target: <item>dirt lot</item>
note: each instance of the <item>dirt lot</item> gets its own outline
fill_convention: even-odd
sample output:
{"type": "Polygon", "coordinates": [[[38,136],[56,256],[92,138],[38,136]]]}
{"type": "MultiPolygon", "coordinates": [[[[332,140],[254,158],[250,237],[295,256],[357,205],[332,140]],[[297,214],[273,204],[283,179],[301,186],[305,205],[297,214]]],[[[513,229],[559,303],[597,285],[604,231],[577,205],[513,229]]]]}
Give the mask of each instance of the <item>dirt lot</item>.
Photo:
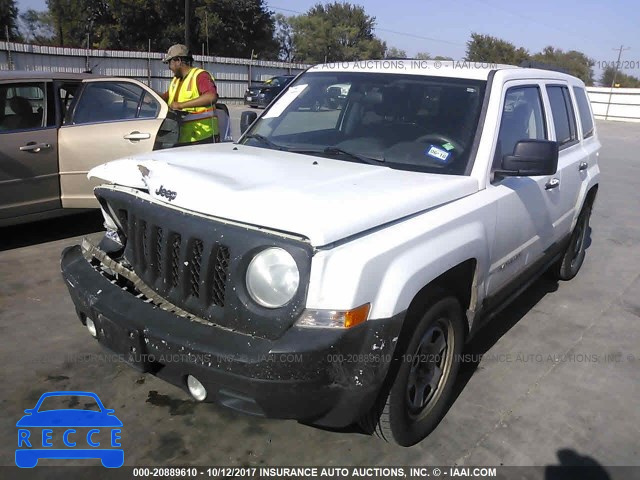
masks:
{"type": "MultiPolygon", "coordinates": [[[[640,465],[640,201],[640,124],[600,123],[602,184],[592,219],[591,241],[583,269],[574,281],[559,284],[542,278],[486,328],[467,350],[472,354],[484,354],[483,360],[466,362],[458,386],[458,395],[447,416],[432,435],[414,448],[397,448],[355,431],[330,432],[288,421],[268,420],[241,415],[214,405],[195,403],[183,392],[150,376],[140,375],[122,363],[104,361],[103,351],[78,321],[59,272],[59,255],[64,247],[78,243],[82,235],[101,230],[101,219],[94,213],[0,230],[0,408],[0,465],[13,465],[17,434],[15,424],[25,408],[32,408],[43,392],[55,390],[94,391],[123,422],[124,465],[404,465],[557,465],[561,460],[566,463],[595,462],[601,465],[640,465]]],[[[232,108],[236,126],[242,108],[232,108]]],[[[41,461],[42,465],[62,464],[58,461],[41,461]]]]}

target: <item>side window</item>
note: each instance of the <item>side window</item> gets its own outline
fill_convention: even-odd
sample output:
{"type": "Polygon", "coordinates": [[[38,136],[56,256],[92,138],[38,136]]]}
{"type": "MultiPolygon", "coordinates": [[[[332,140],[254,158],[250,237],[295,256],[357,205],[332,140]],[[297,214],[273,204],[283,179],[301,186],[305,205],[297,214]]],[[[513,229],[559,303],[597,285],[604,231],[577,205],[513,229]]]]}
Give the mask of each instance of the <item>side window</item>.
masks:
{"type": "Polygon", "coordinates": [[[502,115],[494,164],[494,168],[499,168],[503,156],[513,154],[517,141],[532,139],[542,140],[547,138],[546,127],[544,119],[540,89],[536,86],[511,87],[506,93],[502,115]]]}
{"type": "Polygon", "coordinates": [[[140,104],[138,118],[155,118],[159,113],[160,109],[160,105],[150,93],[145,91],[142,100],[140,104]]]}
{"type": "Polygon", "coordinates": [[[580,116],[582,127],[583,138],[587,138],[593,135],[594,131],[594,125],[589,102],[585,90],[580,87],[573,87],[577,102],[578,110],[580,116]]]}
{"type": "Polygon", "coordinates": [[[21,83],[0,85],[0,131],[15,131],[42,128],[45,123],[44,113],[46,104],[45,99],[45,85],[43,81],[36,83],[21,83]]]}
{"type": "Polygon", "coordinates": [[[149,93],[137,85],[127,82],[92,82],[86,84],[73,113],[72,124],[79,124],[118,121],[139,118],[149,118],[154,117],[160,107],[153,97],[146,97],[149,93]]]}
{"type": "Polygon", "coordinates": [[[556,139],[560,148],[573,142],[577,139],[575,115],[573,109],[569,93],[568,88],[564,86],[548,86],[547,91],[549,98],[555,127],[556,139]]]}
{"type": "Polygon", "coordinates": [[[64,124],[69,123],[70,121],[70,115],[69,113],[76,99],[76,95],[81,83],[77,82],[69,82],[58,85],[57,92],[61,108],[61,114],[64,124]]]}

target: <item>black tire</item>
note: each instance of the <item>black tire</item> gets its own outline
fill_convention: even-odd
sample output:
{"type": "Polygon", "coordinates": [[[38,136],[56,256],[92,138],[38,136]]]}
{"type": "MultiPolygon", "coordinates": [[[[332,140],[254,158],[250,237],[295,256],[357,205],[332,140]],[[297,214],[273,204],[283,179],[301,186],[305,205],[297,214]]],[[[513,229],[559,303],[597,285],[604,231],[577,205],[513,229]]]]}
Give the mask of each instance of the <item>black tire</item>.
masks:
{"type": "Polygon", "coordinates": [[[579,216],[567,247],[562,257],[554,267],[553,273],[558,280],[570,280],[576,276],[584,261],[586,254],[586,242],[591,212],[591,207],[588,203],[583,208],[579,216]]]}
{"type": "Polygon", "coordinates": [[[374,432],[383,439],[406,447],[414,445],[426,437],[440,422],[448,408],[452,391],[459,368],[464,339],[463,313],[459,301],[454,297],[446,294],[426,303],[417,321],[408,325],[414,333],[407,335],[407,344],[396,357],[396,374],[390,389],[381,396],[378,402],[360,422],[361,426],[370,433],[374,432]]]}

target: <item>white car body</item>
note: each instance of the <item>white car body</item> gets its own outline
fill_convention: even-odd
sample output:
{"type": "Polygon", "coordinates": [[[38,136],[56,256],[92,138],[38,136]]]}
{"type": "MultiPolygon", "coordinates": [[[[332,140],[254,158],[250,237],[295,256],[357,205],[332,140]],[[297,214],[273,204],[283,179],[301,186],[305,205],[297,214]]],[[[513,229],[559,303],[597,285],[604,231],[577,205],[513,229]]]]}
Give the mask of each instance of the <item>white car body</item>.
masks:
{"type": "MultiPolygon", "coordinates": [[[[451,268],[473,258],[477,262],[469,314],[471,320],[486,297],[492,295],[538,259],[546,247],[572,231],[588,191],[598,183],[599,171],[597,160],[600,145],[596,135],[560,152],[557,174],[561,187],[548,192],[543,187],[551,176],[536,179],[539,188],[520,188],[528,179],[514,176],[494,186],[490,181],[490,171],[506,89],[521,84],[584,86],[577,78],[555,72],[502,66],[495,74],[485,118],[484,127],[470,176],[456,176],[391,170],[328,159],[300,160],[300,154],[229,144],[156,152],[95,167],[88,176],[117,184],[134,187],[145,186],[137,165],[150,169],[146,181],[152,198],[176,208],[305,237],[315,249],[306,308],[347,310],[371,301],[371,318],[389,318],[407,309],[412,299],[425,285],[451,268]],[[152,193],[162,185],[179,193],[171,202],[152,193]],[[577,161],[590,158],[588,170],[578,172],[577,161]]],[[[429,71],[432,76],[455,76],[486,79],[491,69],[456,66],[429,71]]],[[[425,71],[418,69],[397,69],[397,73],[423,75],[425,71]]],[[[332,70],[360,71],[357,62],[350,68],[331,66],[332,70]]],[[[382,68],[370,70],[388,73],[394,69],[382,68]]],[[[547,125],[553,126],[553,118],[547,114],[547,125]]]]}
{"type": "Polygon", "coordinates": [[[397,61],[318,65],[294,79],[236,144],[201,145],[154,152],[100,165],[89,172],[104,213],[107,232],[98,246],[86,241],[63,252],[62,271],[79,318],[97,340],[118,353],[140,352],[161,359],[164,353],[182,352],[190,359],[165,364],[128,357],[132,363],[190,392],[199,401],[214,401],[243,412],[275,418],[292,418],[338,428],[355,422],[406,447],[420,441],[438,424],[452,395],[464,342],[487,320],[548,268],[561,280],[573,278],[584,261],[589,216],[598,189],[600,146],[582,81],[568,75],[545,70],[451,62],[397,61]],[[331,85],[350,84],[348,95],[340,109],[316,108],[331,85]],[[463,120],[446,124],[452,111],[463,120]]]}

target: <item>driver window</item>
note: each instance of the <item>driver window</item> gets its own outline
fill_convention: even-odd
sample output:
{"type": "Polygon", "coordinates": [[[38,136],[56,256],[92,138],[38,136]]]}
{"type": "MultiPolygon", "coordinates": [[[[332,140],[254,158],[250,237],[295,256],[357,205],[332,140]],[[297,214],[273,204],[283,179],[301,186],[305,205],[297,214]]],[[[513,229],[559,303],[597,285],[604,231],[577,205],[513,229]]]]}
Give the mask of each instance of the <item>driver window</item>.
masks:
{"type": "Polygon", "coordinates": [[[79,124],[115,121],[139,118],[148,118],[155,117],[159,109],[158,103],[139,86],[128,82],[95,82],[87,84],[79,99],[73,115],[73,124],[79,124]]]}
{"type": "Polygon", "coordinates": [[[505,98],[493,167],[496,169],[500,167],[503,156],[513,154],[517,142],[521,140],[536,139],[540,140],[547,139],[546,126],[544,121],[540,89],[536,86],[511,87],[507,92],[505,98]]]}

